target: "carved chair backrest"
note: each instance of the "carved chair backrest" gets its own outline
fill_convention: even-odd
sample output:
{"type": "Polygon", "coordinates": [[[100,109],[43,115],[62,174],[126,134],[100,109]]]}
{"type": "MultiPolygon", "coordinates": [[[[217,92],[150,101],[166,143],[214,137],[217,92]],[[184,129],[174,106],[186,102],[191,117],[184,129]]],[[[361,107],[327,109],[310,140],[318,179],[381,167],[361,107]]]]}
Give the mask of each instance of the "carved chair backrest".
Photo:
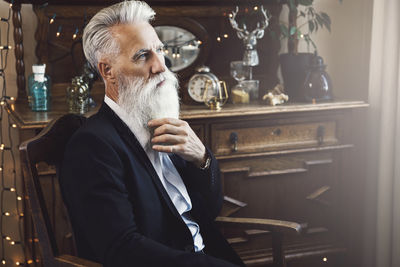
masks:
{"type": "Polygon", "coordinates": [[[27,201],[26,217],[27,223],[33,223],[32,231],[36,232],[38,238],[31,238],[38,241],[38,246],[32,246],[31,249],[40,251],[32,251],[32,254],[39,255],[44,266],[60,266],[55,258],[59,255],[76,255],[76,249],[72,230],[67,212],[63,202],[58,182],[57,171],[59,165],[62,161],[66,144],[74,132],[85,122],[86,118],[84,117],[72,114],[67,114],[53,121],[35,137],[27,141],[23,142],[20,146],[21,162],[26,192],[29,201],[27,201]]]}

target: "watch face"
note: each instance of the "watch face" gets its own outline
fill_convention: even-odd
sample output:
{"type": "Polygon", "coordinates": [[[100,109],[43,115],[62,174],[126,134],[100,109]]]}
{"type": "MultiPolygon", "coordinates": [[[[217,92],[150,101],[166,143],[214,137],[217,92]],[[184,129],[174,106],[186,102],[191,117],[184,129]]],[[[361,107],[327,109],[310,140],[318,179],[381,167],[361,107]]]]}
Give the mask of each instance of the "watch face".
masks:
{"type": "Polygon", "coordinates": [[[203,74],[196,74],[189,80],[188,87],[188,92],[190,96],[194,101],[199,102],[204,102],[204,95],[206,88],[207,83],[208,83],[208,87],[207,92],[208,95],[213,95],[213,93],[217,85],[216,81],[209,75],[205,73],[203,74]]]}

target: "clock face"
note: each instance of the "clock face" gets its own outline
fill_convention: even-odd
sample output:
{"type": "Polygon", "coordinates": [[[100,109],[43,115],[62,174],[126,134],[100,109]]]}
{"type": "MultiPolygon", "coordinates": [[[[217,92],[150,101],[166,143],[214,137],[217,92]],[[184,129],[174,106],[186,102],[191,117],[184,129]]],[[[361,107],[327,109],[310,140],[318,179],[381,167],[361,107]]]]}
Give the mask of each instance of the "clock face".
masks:
{"type": "Polygon", "coordinates": [[[206,89],[207,82],[208,84],[207,94],[211,96],[215,90],[217,85],[217,83],[207,74],[196,74],[192,76],[193,77],[189,80],[188,87],[188,92],[191,98],[197,102],[204,102],[204,93],[206,89]]]}

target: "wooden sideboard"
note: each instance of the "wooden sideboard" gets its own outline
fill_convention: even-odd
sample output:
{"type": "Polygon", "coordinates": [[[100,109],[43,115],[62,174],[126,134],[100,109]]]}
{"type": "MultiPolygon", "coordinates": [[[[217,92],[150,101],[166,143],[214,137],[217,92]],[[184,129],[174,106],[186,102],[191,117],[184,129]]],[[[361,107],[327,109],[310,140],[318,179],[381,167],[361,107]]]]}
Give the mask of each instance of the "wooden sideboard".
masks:
{"type": "MultiPolygon", "coordinates": [[[[182,106],[181,118],[188,121],[197,134],[214,153],[219,161],[223,182],[223,190],[230,208],[222,211],[223,215],[276,219],[294,221],[306,225],[306,231],[298,236],[286,235],[284,242],[288,266],[345,266],[353,245],[347,238],[349,228],[342,215],[354,208],[351,204],[346,204],[346,190],[347,184],[344,173],[350,166],[344,158],[351,150],[357,137],[352,135],[351,119],[354,111],[367,106],[363,101],[337,101],[327,103],[312,104],[296,103],[273,107],[260,104],[242,105],[228,104],[220,111],[207,110],[205,106],[182,106]]],[[[248,266],[268,266],[272,261],[270,233],[254,229],[237,229],[227,228],[223,230],[229,241],[248,266]]],[[[20,102],[9,106],[8,112],[18,127],[21,142],[35,135],[51,120],[67,112],[65,101],[57,100],[51,112],[31,112],[26,103],[20,102]]],[[[36,242],[28,242],[35,239],[32,229],[26,229],[27,253],[38,253],[32,245],[36,242]]],[[[98,107],[88,112],[88,116],[96,112],[98,107]]],[[[59,227],[60,235],[69,236],[59,227]]],[[[96,96],[96,102],[101,103],[101,96],[96,96]]],[[[30,228],[28,219],[26,228],[30,228]]]]}

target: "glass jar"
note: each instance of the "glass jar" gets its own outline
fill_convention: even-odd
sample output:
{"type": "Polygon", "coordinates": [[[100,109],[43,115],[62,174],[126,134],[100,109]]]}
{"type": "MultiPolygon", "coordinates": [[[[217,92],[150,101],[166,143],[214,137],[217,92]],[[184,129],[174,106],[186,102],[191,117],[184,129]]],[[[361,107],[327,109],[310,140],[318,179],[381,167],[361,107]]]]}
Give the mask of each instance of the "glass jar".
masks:
{"type": "Polygon", "coordinates": [[[47,111],[50,109],[51,97],[50,88],[51,90],[51,82],[50,77],[45,74],[45,70],[46,66],[45,64],[32,65],[32,71],[33,73],[29,76],[28,81],[28,101],[29,105],[33,111],[47,111]]]}
{"type": "Polygon", "coordinates": [[[306,101],[310,102],[327,101],[332,100],[332,85],[331,80],[327,72],[325,71],[326,67],[324,64],[322,57],[315,55],[311,65],[306,75],[305,81],[303,87],[304,97],[306,101]]]}

